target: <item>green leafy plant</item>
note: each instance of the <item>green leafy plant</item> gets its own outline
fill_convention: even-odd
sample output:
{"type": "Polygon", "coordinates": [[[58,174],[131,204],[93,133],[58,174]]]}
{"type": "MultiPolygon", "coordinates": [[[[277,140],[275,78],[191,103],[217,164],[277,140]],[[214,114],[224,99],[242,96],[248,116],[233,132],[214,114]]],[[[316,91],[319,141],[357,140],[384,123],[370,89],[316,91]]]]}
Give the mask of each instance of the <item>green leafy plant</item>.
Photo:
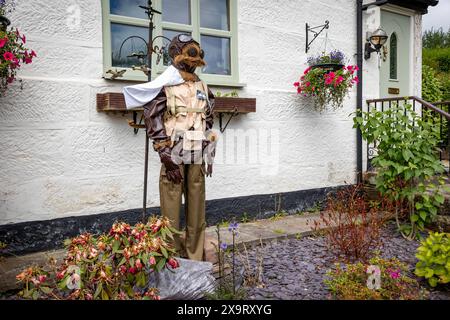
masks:
{"type": "Polygon", "coordinates": [[[108,234],[96,236],[86,233],[65,242],[67,252],[61,265],[57,265],[53,258],[46,267],[31,266],[15,277],[23,284],[23,289],[19,295],[26,299],[68,299],[72,300],[81,299],[91,300],[96,299],[106,300],[115,299],[119,300],[138,299],[159,299],[157,288],[148,288],[149,273],[161,271],[168,266],[172,269],[179,267],[178,261],[174,258],[175,250],[169,242],[178,231],[170,226],[170,222],[165,218],[152,217],[147,224],[138,224],[132,227],[125,223],[115,223],[108,234]]]}
{"type": "Polygon", "coordinates": [[[436,76],[436,73],[434,69],[426,65],[422,66],[422,95],[423,99],[429,102],[437,102],[442,101],[443,96],[442,91],[442,85],[440,81],[436,76]]]}
{"type": "Polygon", "coordinates": [[[366,264],[360,262],[343,266],[336,264],[334,269],[327,272],[327,276],[324,282],[328,287],[335,299],[344,300],[414,300],[427,298],[428,293],[421,289],[417,281],[408,275],[408,266],[396,259],[385,259],[378,257],[374,257],[366,264]],[[375,276],[380,278],[380,288],[368,286],[368,281],[370,276],[375,276]],[[371,266],[376,267],[374,274],[370,270],[371,266]]]}
{"type": "Polygon", "coordinates": [[[409,239],[414,239],[418,230],[423,230],[426,224],[431,222],[437,213],[439,206],[443,204],[444,200],[440,186],[445,182],[440,178],[438,184],[432,183],[432,178],[443,172],[444,168],[439,159],[437,146],[439,142],[439,127],[435,126],[429,113],[423,109],[423,118],[414,112],[410,104],[402,105],[394,104],[391,108],[383,112],[373,109],[368,112],[359,113],[354,119],[354,127],[360,128],[363,138],[370,144],[374,144],[378,154],[372,159],[372,163],[376,170],[376,188],[382,195],[390,198],[396,205],[395,215],[398,226],[403,236],[409,239]],[[403,226],[400,222],[405,204],[409,218],[409,224],[403,226]]]}
{"type": "Polygon", "coordinates": [[[421,241],[421,245],[417,250],[416,256],[419,261],[417,262],[415,272],[416,276],[425,277],[431,286],[435,287],[439,284],[446,284],[450,282],[450,233],[435,233],[431,233],[425,240],[421,241]]]}

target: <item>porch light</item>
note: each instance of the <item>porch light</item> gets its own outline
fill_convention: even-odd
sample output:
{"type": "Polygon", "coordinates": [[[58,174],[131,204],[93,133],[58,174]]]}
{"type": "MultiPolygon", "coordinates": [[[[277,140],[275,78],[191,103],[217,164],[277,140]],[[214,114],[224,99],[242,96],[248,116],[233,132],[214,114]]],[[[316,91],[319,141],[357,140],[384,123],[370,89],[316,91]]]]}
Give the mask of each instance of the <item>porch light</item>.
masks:
{"type": "Polygon", "coordinates": [[[364,56],[366,60],[370,58],[372,52],[376,52],[379,53],[382,46],[387,42],[388,36],[386,32],[383,29],[379,28],[373,32],[367,40],[367,41],[365,45],[365,54],[364,56]]]}

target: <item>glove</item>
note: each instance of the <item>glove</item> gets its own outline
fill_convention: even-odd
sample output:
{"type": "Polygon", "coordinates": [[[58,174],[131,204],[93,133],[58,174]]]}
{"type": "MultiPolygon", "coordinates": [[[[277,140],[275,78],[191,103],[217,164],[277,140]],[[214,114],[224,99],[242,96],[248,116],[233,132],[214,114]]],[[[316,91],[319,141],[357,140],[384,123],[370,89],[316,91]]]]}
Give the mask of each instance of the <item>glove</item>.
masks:
{"type": "Polygon", "coordinates": [[[169,181],[179,184],[182,182],[183,178],[182,176],[178,165],[172,161],[171,154],[171,149],[168,147],[164,147],[158,151],[160,158],[161,161],[164,165],[166,170],[166,174],[169,181]]]}

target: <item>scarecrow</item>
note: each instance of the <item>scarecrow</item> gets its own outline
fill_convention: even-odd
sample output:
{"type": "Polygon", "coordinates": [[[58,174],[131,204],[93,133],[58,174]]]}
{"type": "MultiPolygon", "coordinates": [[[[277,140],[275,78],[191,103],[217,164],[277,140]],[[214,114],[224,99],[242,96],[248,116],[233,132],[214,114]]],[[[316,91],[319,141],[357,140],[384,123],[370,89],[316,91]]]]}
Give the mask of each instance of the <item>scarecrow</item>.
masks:
{"type": "Polygon", "coordinates": [[[172,62],[165,72],[153,81],[148,83],[125,87],[124,92],[127,109],[144,106],[144,115],[146,128],[148,136],[153,142],[153,148],[157,152],[162,163],[160,173],[159,185],[161,213],[172,221],[174,228],[180,229],[180,214],[183,194],[185,205],[186,230],[185,239],[175,234],[174,245],[178,252],[190,259],[199,261],[204,260],[205,223],[205,176],[212,176],[214,154],[217,135],[212,131],[213,121],[214,96],[205,83],[199,79],[195,72],[196,68],[205,65],[204,53],[199,44],[190,35],[182,34],[173,38],[169,46],[168,53],[172,62]]]}

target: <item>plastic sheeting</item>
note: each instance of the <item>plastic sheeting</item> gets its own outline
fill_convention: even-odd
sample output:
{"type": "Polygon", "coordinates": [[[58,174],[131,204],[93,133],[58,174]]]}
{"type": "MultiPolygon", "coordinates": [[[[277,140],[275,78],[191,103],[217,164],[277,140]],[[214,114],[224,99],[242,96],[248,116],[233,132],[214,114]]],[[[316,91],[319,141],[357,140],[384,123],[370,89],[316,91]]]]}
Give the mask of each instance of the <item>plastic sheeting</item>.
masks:
{"type": "Polygon", "coordinates": [[[149,278],[149,287],[154,287],[158,288],[161,299],[174,300],[195,300],[203,298],[206,293],[213,293],[215,288],[215,279],[212,273],[213,268],[213,264],[209,262],[203,262],[179,258],[177,258],[180,265],[178,268],[174,269],[167,268],[158,273],[152,273],[149,278]]]}

